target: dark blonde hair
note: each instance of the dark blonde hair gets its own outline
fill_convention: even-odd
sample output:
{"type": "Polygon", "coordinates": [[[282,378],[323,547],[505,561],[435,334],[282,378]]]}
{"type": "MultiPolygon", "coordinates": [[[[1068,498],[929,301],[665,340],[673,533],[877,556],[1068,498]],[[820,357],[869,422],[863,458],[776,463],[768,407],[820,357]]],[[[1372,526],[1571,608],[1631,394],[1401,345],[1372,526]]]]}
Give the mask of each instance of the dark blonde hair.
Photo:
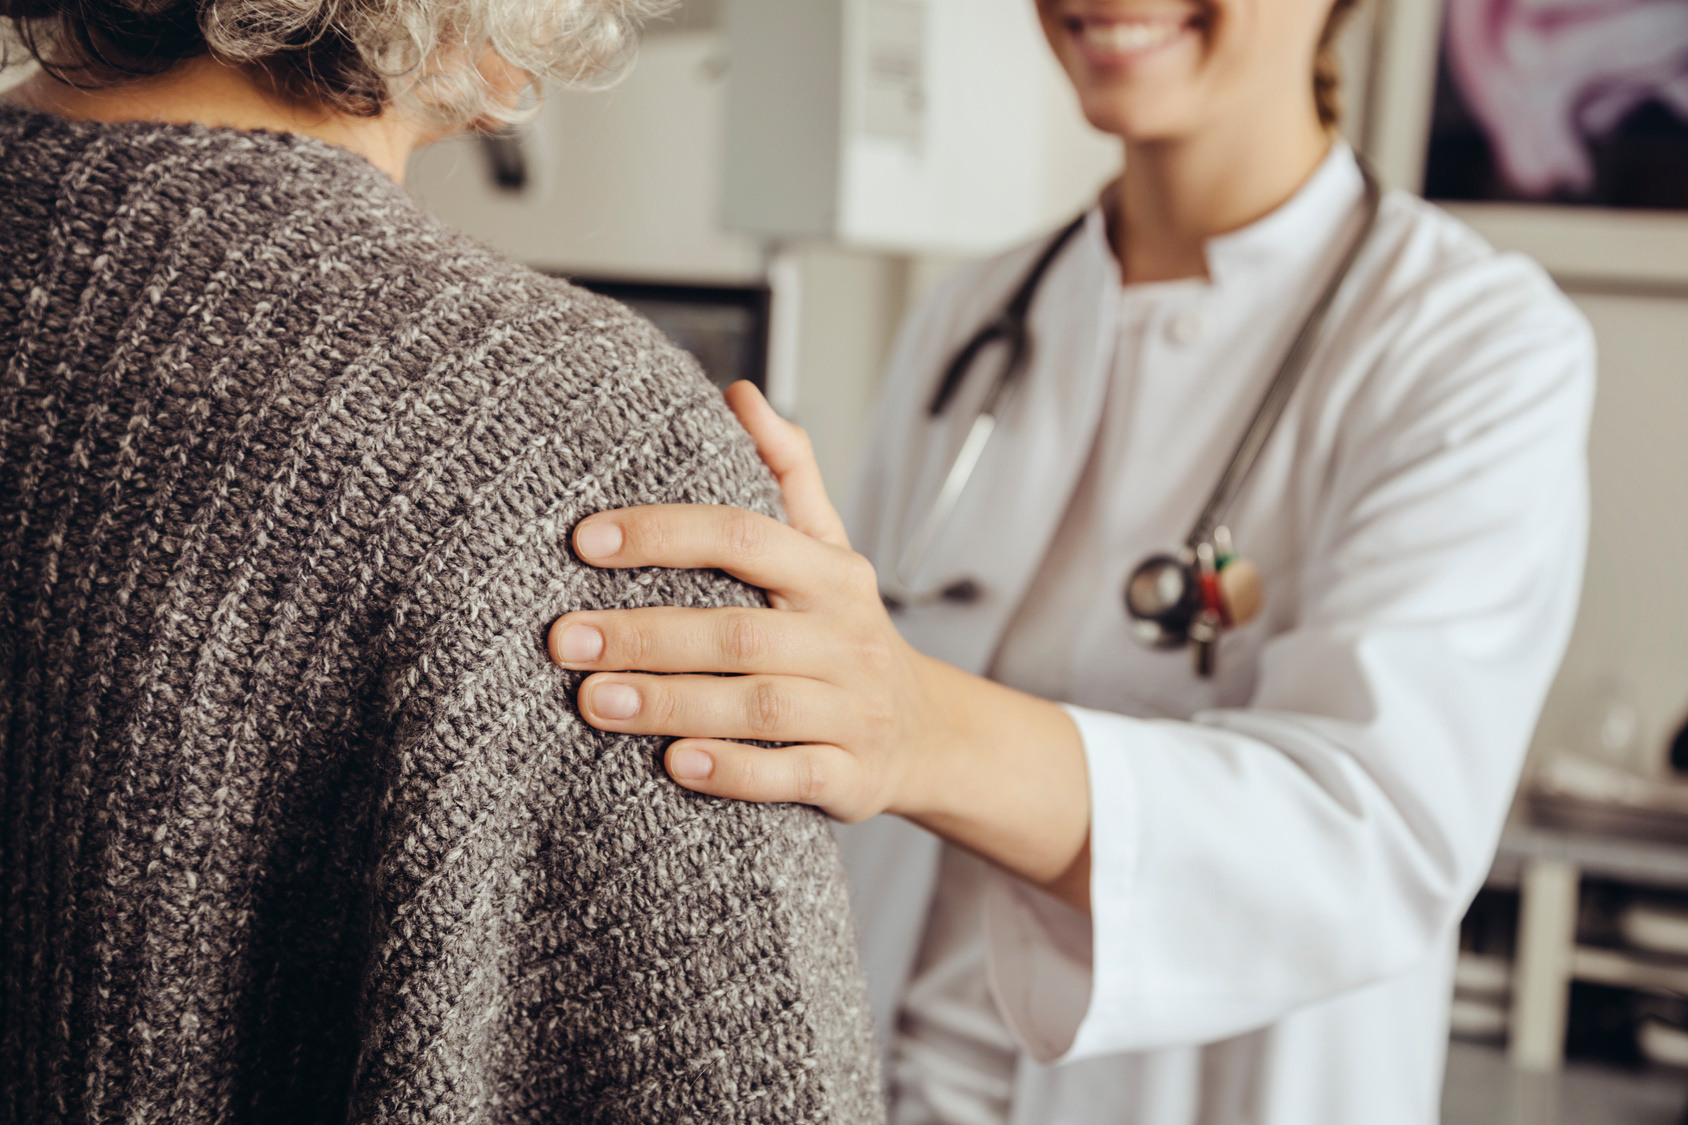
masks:
{"type": "Polygon", "coordinates": [[[1340,121],[1342,113],[1339,69],[1335,53],[1335,42],[1347,19],[1358,5],[1358,0],[1335,0],[1320,37],[1314,62],[1313,89],[1316,106],[1321,123],[1327,128],[1335,128],[1340,121]]]}

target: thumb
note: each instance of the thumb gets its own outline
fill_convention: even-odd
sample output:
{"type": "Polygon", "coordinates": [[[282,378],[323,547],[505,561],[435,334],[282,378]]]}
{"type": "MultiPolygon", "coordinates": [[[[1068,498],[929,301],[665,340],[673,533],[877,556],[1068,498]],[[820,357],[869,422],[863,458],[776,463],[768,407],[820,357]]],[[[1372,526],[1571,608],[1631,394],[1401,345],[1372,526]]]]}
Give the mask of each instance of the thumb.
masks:
{"type": "Polygon", "coordinates": [[[742,380],[731,385],[725,393],[728,404],[755,442],[760,456],[779,482],[785,507],[792,526],[813,538],[844,548],[849,546],[843,522],[827,495],[809,437],[803,429],[781,418],[753,384],[742,380]]]}

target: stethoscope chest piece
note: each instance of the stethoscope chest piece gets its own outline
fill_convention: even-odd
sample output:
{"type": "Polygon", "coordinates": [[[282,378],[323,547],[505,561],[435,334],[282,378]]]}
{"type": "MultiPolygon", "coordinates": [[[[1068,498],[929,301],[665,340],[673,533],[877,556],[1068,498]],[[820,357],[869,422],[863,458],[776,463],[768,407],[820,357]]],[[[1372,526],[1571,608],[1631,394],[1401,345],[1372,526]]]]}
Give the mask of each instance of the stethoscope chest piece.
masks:
{"type": "Polygon", "coordinates": [[[1125,584],[1125,601],[1131,633],[1139,642],[1155,648],[1174,649],[1183,647],[1189,636],[1191,626],[1203,606],[1201,589],[1193,574],[1193,560],[1159,552],[1146,558],[1133,571],[1125,584]]]}
{"type": "Polygon", "coordinates": [[[1141,644],[1172,651],[1194,643],[1196,650],[1196,671],[1205,678],[1213,675],[1214,648],[1223,630],[1244,625],[1258,615],[1263,599],[1261,576],[1257,565],[1233,553],[1229,529],[1222,526],[1214,529],[1212,537],[1176,554],[1154,554],[1143,560],[1131,573],[1125,582],[1124,599],[1131,633],[1141,644]]]}

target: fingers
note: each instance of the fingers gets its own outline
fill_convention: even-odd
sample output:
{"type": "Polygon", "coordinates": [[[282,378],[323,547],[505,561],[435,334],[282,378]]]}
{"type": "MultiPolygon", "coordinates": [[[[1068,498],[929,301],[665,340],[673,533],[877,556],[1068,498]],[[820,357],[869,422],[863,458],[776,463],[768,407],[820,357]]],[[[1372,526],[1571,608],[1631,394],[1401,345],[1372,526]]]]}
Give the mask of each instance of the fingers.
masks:
{"type": "Polygon", "coordinates": [[[870,565],[848,550],[822,542],[773,519],[735,507],[714,505],[671,504],[629,508],[590,516],[577,526],[572,539],[577,554],[590,565],[620,568],[652,566],[686,569],[718,568],[750,584],[804,605],[817,595],[831,599],[843,584],[866,586],[865,594],[876,597],[870,565]]]}
{"type": "Polygon", "coordinates": [[[553,624],[547,640],[552,660],[572,669],[588,671],[637,671],[661,673],[773,673],[824,678],[844,656],[841,646],[810,616],[755,608],[689,608],[657,607],[628,610],[584,611],[564,615],[553,624]]]}
{"type": "Polygon", "coordinates": [[[843,691],[816,680],[790,676],[642,675],[641,674],[594,674],[581,685],[578,699],[581,716],[597,729],[636,734],[791,742],[823,741],[839,737],[851,721],[843,691]]]}
{"type": "Polygon", "coordinates": [[[728,741],[704,739],[683,739],[669,746],[665,760],[671,776],[687,789],[722,797],[758,802],[789,802],[817,806],[842,821],[856,821],[875,811],[864,806],[860,796],[865,787],[861,763],[846,751],[830,744],[806,744],[774,749],[761,748],[728,741]]]}
{"type": "Polygon", "coordinates": [[[843,522],[827,495],[810,440],[804,430],[780,417],[753,384],[740,380],[726,390],[727,402],[756,443],[761,457],[779,482],[788,517],[792,526],[810,536],[840,547],[849,547],[843,522]]]}

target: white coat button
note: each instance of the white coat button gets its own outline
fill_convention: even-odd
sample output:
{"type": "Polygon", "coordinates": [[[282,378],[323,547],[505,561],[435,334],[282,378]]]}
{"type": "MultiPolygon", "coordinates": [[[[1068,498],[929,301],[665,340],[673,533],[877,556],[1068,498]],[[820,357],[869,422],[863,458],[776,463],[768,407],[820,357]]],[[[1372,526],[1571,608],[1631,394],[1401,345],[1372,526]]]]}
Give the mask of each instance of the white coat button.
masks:
{"type": "Polygon", "coordinates": [[[1183,347],[1192,345],[1199,341],[1207,330],[1207,318],[1200,309],[1189,309],[1176,314],[1167,323],[1166,329],[1168,337],[1173,344],[1183,347]]]}

